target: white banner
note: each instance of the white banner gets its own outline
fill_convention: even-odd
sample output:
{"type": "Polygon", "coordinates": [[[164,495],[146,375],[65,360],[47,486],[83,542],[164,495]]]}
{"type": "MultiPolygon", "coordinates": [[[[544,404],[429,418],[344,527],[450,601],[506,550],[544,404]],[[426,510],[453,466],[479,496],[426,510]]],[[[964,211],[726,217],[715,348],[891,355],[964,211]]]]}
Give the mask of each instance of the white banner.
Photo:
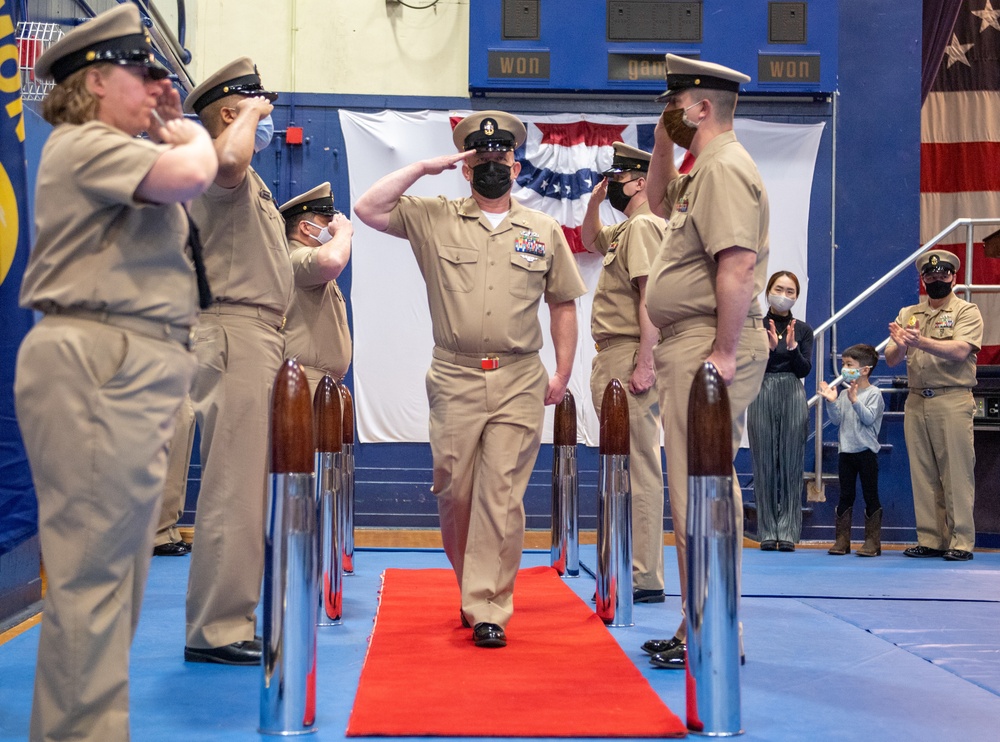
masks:
{"type": "MultiPolygon", "coordinates": [[[[426,442],[428,414],[424,377],[430,362],[433,343],[424,283],[407,242],[375,231],[354,218],[351,299],[354,319],[354,366],[356,427],[359,442],[426,442]]],[[[611,162],[614,139],[649,150],[655,118],[625,118],[600,115],[523,116],[529,138],[519,154],[523,170],[513,194],[521,202],[555,216],[564,226],[573,245],[573,229],[580,226],[591,189],[611,162]]],[[[769,271],[790,270],[800,278],[803,293],[796,307],[796,316],[804,317],[807,297],[808,220],[811,184],[823,124],[795,125],[736,119],[735,132],[756,162],[769,193],[771,210],[769,271]]],[[[453,151],[451,119],[469,113],[443,111],[358,113],[342,110],[340,116],[347,152],[352,204],[380,177],[410,163],[453,151]]],[[[579,439],[585,445],[596,446],[599,438],[597,417],[590,400],[589,378],[594,346],[590,333],[591,294],[577,300],[580,335],[570,388],[577,402],[579,439]]],[[[465,197],[471,190],[458,169],[418,180],[407,193],[419,196],[465,197]]],[[[582,253],[576,255],[583,277],[592,293],[601,269],[600,256],[582,253]]],[[[543,306],[540,316],[545,344],[540,355],[550,374],[556,365],[549,338],[548,311],[543,306]]],[[[624,218],[604,203],[601,214],[605,224],[624,218]]],[[[546,413],[543,442],[552,442],[552,407],[546,413]]]]}

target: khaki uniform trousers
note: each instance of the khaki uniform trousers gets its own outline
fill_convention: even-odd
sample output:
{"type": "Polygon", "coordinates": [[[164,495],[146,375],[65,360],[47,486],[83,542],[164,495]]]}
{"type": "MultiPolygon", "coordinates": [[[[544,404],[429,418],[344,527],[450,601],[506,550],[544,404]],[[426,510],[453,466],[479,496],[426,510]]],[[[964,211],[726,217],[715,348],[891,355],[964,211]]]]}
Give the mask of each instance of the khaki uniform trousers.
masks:
{"type": "Polygon", "coordinates": [[[278,329],[262,318],[204,312],[195,345],[199,368],[191,394],[201,435],[202,478],[195,521],[195,535],[188,581],[186,645],[195,648],[210,648],[253,639],[264,565],[263,522],[270,462],[269,439],[270,397],[274,380],[283,360],[284,340],[278,329]]]}
{"type": "MultiPolygon", "coordinates": [[[[680,333],[670,336],[668,327],[664,338],[654,351],[654,356],[663,422],[669,498],[675,536],[682,601],[682,618],[675,635],[679,639],[686,639],[687,559],[686,555],[688,476],[687,470],[688,420],[688,402],[691,386],[697,371],[711,353],[716,331],[714,325],[686,327],[680,333]]],[[[741,442],[744,422],[743,413],[759,392],[769,354],[766,334],[758,319],[753,329],[745,327],[741,335],[737,353],[737,369],[733,383],[727,387],[732,421],[732,442],[734,459],[741,442]]],[[[737,539],[737,577],[741,574],[743,523],[742,494],[734,468],[732,476],[737,539]]]]}
{"type": "Polygon", "coordinates": [[[183,514],[195,427],[195,413],[190,397],[186,396],[177,414],[174,436],[169,448],[167,476],[159,522],[154,540],[154,547],[183,540],[177,528],[177,522],[183,514]]]}
{"type": "Polygon", "coordinates": [[[52,316],[45,318],[29,332],[19,350],[15,387],[16,409],[38,499],[40,541],[48,582],[41,623],[30,730],[30,740],[98,740],[116,742],[128,739],[129,666],[130,646],[139,618],[167,465],[167,452],[177,412],[196,370],[194,355],[180,345],[85,319],[52,316]]]}
{"type": "Polygon", "coordinates": [[[973,551],[975,542],[975,529],[973,516],[975,493],[975,457],[973,421],[975,406],[971,389],[956,389],[927,399],[912,391],[906,398],[904,410],[904,432],[910,466],[918,544],[940,550],[956,549],[973,551]]]}
{"type": "Polygon", "coordinates": [[[613,345],[601,350],[592,361],[591,390],[593,403],[599,417],[606,388],[611,379],[617,378],[625,389],[629,407],[630,447],[629,467],[632,506],[633,588],[647,590],[663,590],[663,520],[664,494],[660,439],[659,406],[656,385],[642,394],[635,395],[628,391],[628,383],[634,369],[638,342],[630,341],[613,345]]]}
{"type": "Polygon", "coordinates": [[[513,612],[513,588],[522,553],[525,524],[523,498],[539,449],[548,376],[537,355],[488,372],[434,359],[425,379],[430,411],[429,435],[433,458],[433,483],[438,505],[444,549],[455,572],[461,593],[461,608],[471,625],[483,622],[506,626],[513,612]]]}
{"type": "Polygon", "coordinates": [[[319,384],[326,375],[330,375],[339,386],[339,380],[327,371],[319,368],[300,364],[306,376],[310,390],[310,399],[314,398],[316,390],[319,384]]]}

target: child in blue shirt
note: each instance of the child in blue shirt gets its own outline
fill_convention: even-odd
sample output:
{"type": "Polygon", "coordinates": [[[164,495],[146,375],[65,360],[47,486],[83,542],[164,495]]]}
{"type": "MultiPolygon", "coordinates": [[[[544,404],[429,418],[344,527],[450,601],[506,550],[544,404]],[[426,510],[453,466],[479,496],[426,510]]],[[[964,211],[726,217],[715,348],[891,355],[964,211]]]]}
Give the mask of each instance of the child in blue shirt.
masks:
{"type": "Polygon", "coordinates": [[[877,453],[880,447],[878,436],[884,410],[884,403],[880,389],[870,383],[869,377],[878,361],[878,353],[872,345],[858,344],[845,349],[842,354],[842,373],[846,387],[839,393],[824,382],[820,383],[819,394],[831,403],[828,409],[831,422],[839,427],[839,467],[840,498],[836,511],[835,544],[829,549],[828,554],[843,555],[850,552],[850,536],[853,507],[856,496],[856,480],[860,477],[865,505],[865,542],[856,554],[860,556],[877,556],[881,554],[881,532],[882,511],[878,494],[878,466],[877,453]]]}

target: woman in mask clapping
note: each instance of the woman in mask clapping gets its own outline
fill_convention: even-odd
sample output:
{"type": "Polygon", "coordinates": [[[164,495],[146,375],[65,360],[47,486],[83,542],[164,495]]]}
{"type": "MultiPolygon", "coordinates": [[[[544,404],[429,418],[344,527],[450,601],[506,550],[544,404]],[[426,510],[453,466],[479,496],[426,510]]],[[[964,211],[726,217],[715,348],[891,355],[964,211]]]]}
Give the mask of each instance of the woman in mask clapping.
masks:
{"type": "Polygon", "coordinates": [[[802,379],[810,373],[812,366],[813,331],[809,325],[793,317],[791,310],[800,293],[799,279],[790,271],[777,271],[767,282],[766,293],[769,309],[763,323],[768,333],[770,354],[760,392],[747,411],[747,427],[753,462],[754,488],[761,550],[794,551],[801,534],[801,504],[808,409],[802,379]]]}

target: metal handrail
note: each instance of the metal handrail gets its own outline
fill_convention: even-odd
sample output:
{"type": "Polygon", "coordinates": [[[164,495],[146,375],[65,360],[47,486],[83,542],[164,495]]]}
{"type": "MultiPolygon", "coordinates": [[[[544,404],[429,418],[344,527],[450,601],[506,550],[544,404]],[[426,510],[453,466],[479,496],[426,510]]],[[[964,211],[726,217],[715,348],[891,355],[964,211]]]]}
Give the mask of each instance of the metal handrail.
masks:
{"type": "MultiPolygon", "coordinates": [[[[807,472],[804,477],[808,482],[808,488],[819,495],[819,501],[825,500],[822,478],[823,416],[823,398],[818,393],[819,385],[823,380],[825,348],[825,332],[912,264],[923,253],[933,248],[947,236],[960,227],[966,227],[966,278],[970,281],[973,274],[973,231],[976,226],[1000,226],[1000,218],[961,218],[956,220],[913,253],[904,259],[877,281],[814,330],[814,339],[816,378],[816,394],[808,400],[808,407],[815,407],[815,424],[814,447],[815,459],[814,472],[807,472]]],[[[971,301],[972,293],[1000,293],[1000,285],[982,285],[967,283],[955,286],[954,290],[964,292],[966,300],[971,301]]],[[[887,337],[875,348],[880,353],[892,339],[887,337]]],[[[843,381],[843,375],[838,375],[830,385],[835,386],[843,381]]]]}

